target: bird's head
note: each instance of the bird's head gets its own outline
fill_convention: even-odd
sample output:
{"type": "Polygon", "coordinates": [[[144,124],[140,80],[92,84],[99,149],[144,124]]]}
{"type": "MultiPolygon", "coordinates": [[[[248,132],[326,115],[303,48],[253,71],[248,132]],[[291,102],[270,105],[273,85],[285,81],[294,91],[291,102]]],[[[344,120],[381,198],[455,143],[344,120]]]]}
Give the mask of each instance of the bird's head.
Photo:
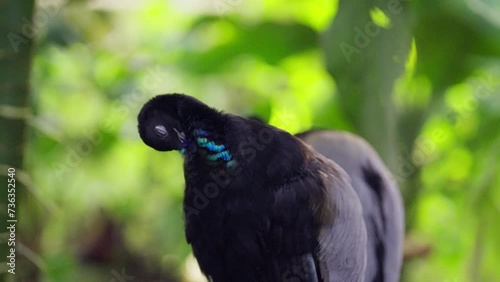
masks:
{"type": "Polygon", "coordinates": [[[181,94],[163,94],[153,98],[146,103],[141,110],[138,116],[138,130],[141,138],[145,144],[159,151],[182,150],[192,138],[192,131],[197,129],[197,125],[201,122],[206,126],[210,125],[206,122],[212,120],[217,120],[219,116],[218,112],[192,97],[181,94]]]}
{"type": "Polygon", "coordinates": [[[182,116],[179,112],[180,108],[180,102],[185,99],[186,96],[178,94],[158,95],[145,104],[138,115],[138,128],[139,134],[144,143],[153,148],[159,151],[181,150],[186,137],[186,125],[184,120],[182,120],[182,116]]]}

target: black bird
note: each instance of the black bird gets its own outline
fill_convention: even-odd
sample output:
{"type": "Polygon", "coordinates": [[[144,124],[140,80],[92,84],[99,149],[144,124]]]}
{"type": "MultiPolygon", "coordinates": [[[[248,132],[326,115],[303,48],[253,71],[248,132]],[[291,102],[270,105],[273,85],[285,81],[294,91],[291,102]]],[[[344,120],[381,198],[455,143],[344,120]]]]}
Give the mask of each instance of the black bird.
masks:
{"type": "Polygon", "coordinates": [[[367,265],[365,275],[365,282],[379,281],[392,282],[399,281],[403,252],[404,230],[404,210],[400,193],[388,170],[373,148],[364,140],[352,134],[345,132],[325,130],[313,130],[295,135],[309,144],[319,153],[339,164],[350,176],[352,183],[361,203],[368,237],[367,246],[367,265]]]}
{"type": "Polygon", "coordinates": [[[184,157],[185,193],[184,204],[185,234],[203,273],[214,282],[248,282],[304,281],[308,282],[355,281],[364,281],[367,256],[367,235],[360,202],[346,172],[332,161],[321,155],[299,139],[288,133],[258,121],[220,112],[191,97],[179,94],[168,94],[155,97],[145,104],[138,116],[138,127],[141,138],[149,146],[160,151],[180,150],[184,157]]]}

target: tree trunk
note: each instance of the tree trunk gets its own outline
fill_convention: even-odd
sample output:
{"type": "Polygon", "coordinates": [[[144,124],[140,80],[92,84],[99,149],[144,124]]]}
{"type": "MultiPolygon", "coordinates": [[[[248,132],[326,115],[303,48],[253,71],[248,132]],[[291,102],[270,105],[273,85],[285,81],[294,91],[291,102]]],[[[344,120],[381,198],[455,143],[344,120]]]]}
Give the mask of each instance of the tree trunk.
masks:
{"type": "Polygon", "coordinates": [[[342,108],[359,133],[371,143],[386,162],[392,171],[396,170],[398,146],[397,125],[398,118],[392,99],[394,81],[403,74],[405,64],[411,45],[411,36],[409,24],[410,16],[410,8],[408,3],[394,0],[386,1],[358,1],[340,0],[337,14],[324,37],[324,44],[328,70],[336,81],[342,108]]]}
{"type": "MultiPolygon", "coordinates": [[[[7,168],[16,168],[16,174],[22,169],[24,146],[26,142],[27,122],[30,111],[28,106],[29,90],[29,77],[31,65],[31,52],[33,39],[32,27],[26,22],[31,22],[34,6],[34,1],[0,0],[0,35],[2,39],[0,43],[0,124],[1,131],[0,140],[0,181],[1,185],[0,214],[0,261],[1,268],[0,281],[14,281],[14,276],[6,272],[8,268],[5,263],[11,247],[6,244],[10,234],[7,229],[8,224],[7,209],[7,187],[8,179],[7,168]]],[[[16,212],[19,210],[19,204],[24,195],[23,188],[16,177],[16,212]]],[[[16,223],[16,247],[19,242],[19,233],[16,223]]],[[[17,279],[21,270],[16,266],[17,279]]],[[[19,253],[16,253],[16,265],[19,261],[19,253]]],[[[16,213],[16,219],[21,220],[16,213]]]]}
{"type": "MultiPolygon", "coordinates": [[[[393,89],[395,81],[405,73],[405,66],[410,50],[412,38],[410,22],[411,9],[409,1],[393,0],[363,0],[359,1],[339,0],[337,14],[323,38],[323,44],[328,70],[335,80],[342,109],[355,129],[377,150],[398,181],[404,196],[411,194],[416,195],[419,188],[419,168],[413,166],[407,155],[400,149],[411,150],[425,118],[422,112],[398,113],[393,101],[393,89]],[[410,163],[410,171],[401,171],[401,166],[410,163]],[[409,117],[414,114],[420,116],[416,121],[409,117]],[[409,122],[401,127],[401,122],[409,122]]],[[[410,215],[415,213],[414,199],[405,198],[405,210],[411,209],[410,215]]]]}
{"type": "Polygon", "coordinates": [[[410,7],[409,2],[396,0],[382,1],[354,1],[340,0],[337,14],[323,39],[327,68],[336,81],[342,109],[356,130],[372,144],[387,164],[400,184],[405,200],[405,205],[412,215],[414,208],[414,196],[418,195],[419,179],[419,168],[413,165],[410,158],[411,150],[423,124],[427,118],[425,109],[404,109],[404,112],[398,112],[393,102],[393,87],[396,79],[403,75],[411,44],[410,7]],[[380,26],[376,24],[384,14],[386,19],[380,26]]]}

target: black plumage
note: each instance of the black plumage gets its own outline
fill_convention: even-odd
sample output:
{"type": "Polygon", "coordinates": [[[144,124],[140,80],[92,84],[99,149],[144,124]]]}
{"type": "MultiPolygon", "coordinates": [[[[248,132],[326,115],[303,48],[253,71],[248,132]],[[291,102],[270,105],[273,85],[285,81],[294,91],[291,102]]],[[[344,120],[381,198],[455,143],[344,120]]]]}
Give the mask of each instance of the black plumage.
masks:
{"type": "Polygon", "coordinates": [[[211,108],[191,97],[178,94],[159,95],[145,104],[138,117],[140,136],[146,144],[159,151],[179,150],[184,156],[184,172],[186,185],[184,203],[185,233],[203,272],[215,282],[338,281],[363,281],[365,272],[367,235],[360,202],[350,182],[348,175],[335,163],[319,154],[299,139],[283,131],[258,121],[220,112],[211,108]]]}

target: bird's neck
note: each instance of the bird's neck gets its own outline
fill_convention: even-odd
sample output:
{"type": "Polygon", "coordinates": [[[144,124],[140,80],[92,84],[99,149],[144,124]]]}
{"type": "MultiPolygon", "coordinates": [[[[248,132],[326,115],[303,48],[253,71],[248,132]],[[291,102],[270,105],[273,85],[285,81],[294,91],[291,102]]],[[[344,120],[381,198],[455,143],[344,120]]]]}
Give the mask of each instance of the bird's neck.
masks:
{"type": "Polygon", "coordinates": [[[234,164],[232,155],[227,146],[218,134],[200,128],[196,128],[191,131],[186,140],[182,144],[182,148],[178,151],[185,156],[187,160],[202,161],[202,162],[211,166],[216,165],[224,165],[229,168],[234,164]]]}

